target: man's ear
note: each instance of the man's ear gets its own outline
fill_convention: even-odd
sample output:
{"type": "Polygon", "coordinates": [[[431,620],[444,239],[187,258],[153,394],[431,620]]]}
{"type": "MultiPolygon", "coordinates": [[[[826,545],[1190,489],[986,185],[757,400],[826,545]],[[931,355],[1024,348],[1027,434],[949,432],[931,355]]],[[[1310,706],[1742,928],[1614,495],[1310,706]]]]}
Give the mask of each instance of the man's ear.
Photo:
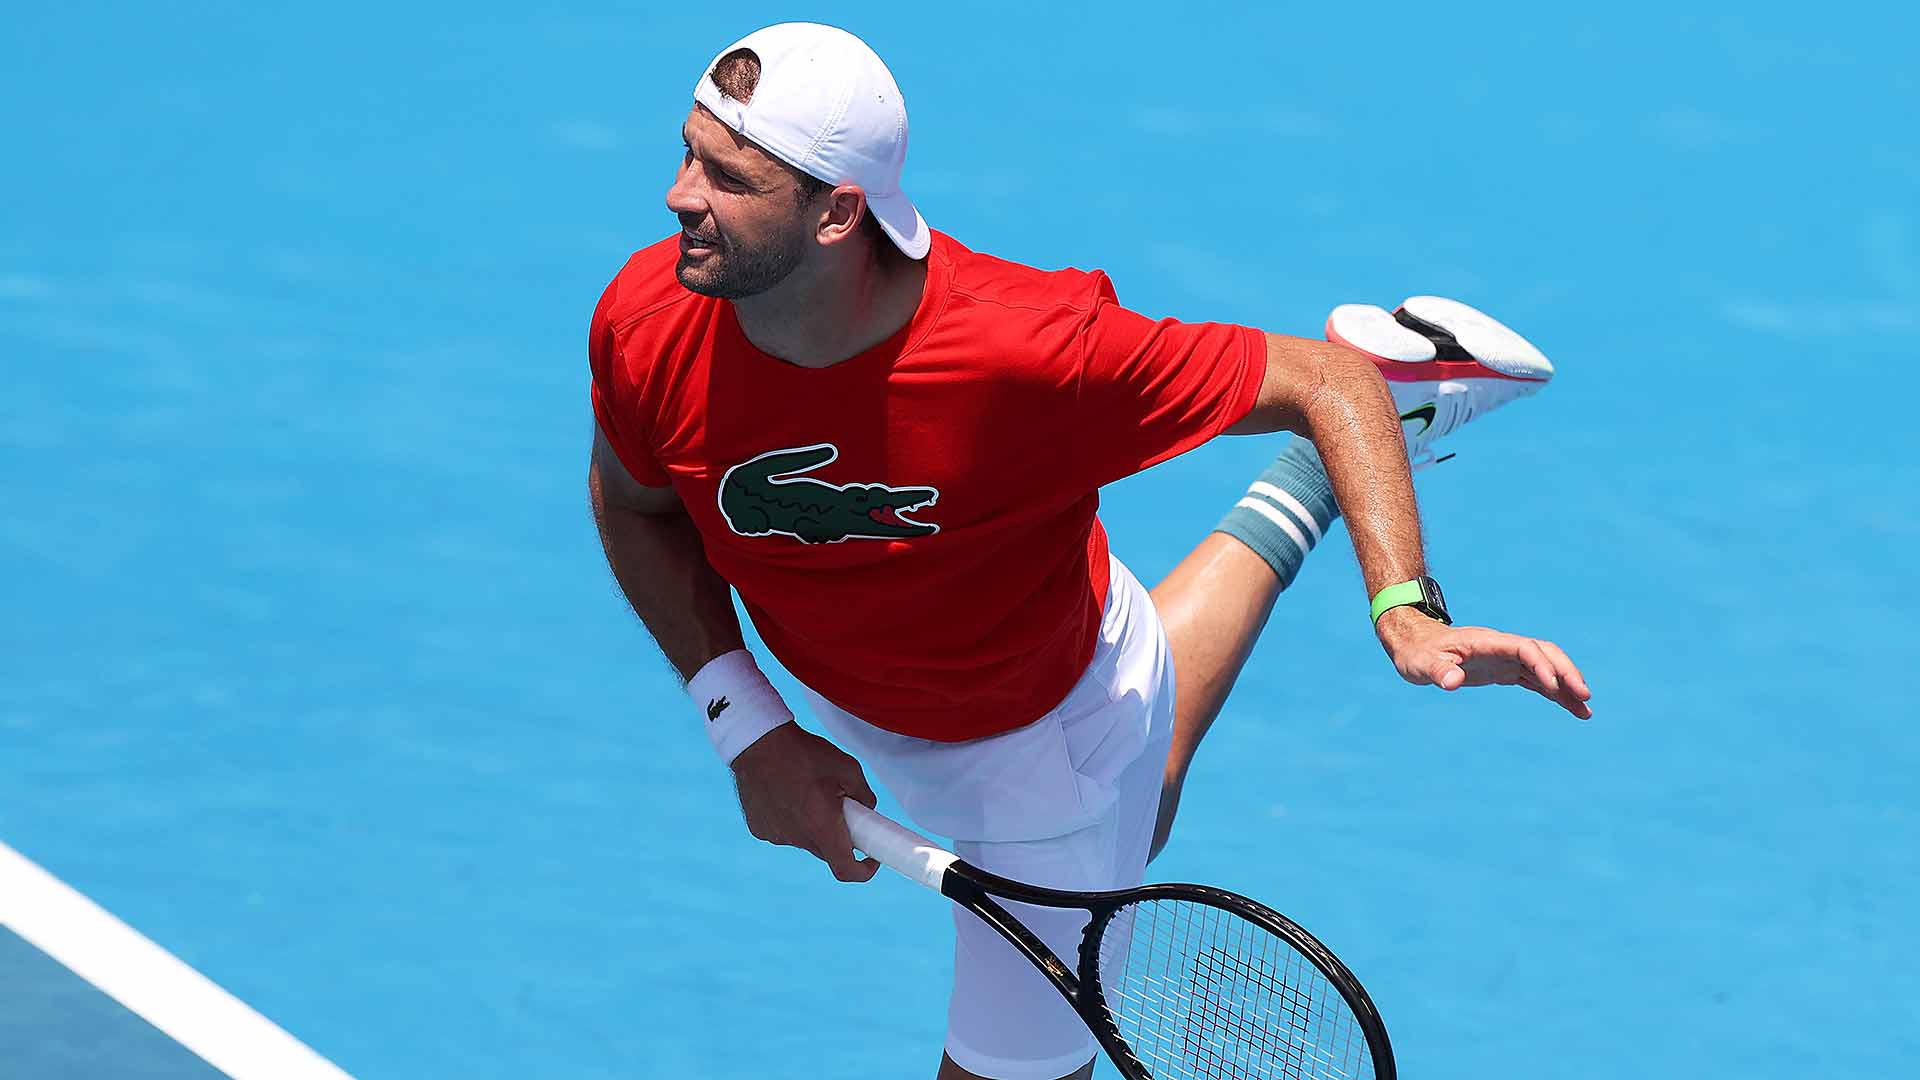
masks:
{"type": "Polygon", "coordinates": [[[828,195],[828,204],[822,216],[819,232],[821,241],[828,243],[836,243],[857,233],[868,212],[864,190],[856,185],[843,185],[833,189],[828,195]]]}

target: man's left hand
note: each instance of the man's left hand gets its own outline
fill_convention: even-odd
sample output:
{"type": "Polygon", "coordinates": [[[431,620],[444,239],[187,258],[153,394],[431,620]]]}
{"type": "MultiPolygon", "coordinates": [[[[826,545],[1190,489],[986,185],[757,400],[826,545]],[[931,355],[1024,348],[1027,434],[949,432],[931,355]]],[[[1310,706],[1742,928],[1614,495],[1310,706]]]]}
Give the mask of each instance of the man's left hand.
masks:
{"type": "Polygon", "coordinates": [[[1591,692],[1580,672],[1560,647],[1549,641],[1478,627],[1449,627],[1411,607],[1397,607],[1383,613],[1375,630],[1402,677],[1417,685],[1435,685],[1448,692],[1467,686],[1494,685],[1520,685],[1542,695],[1583,720],[1592,718],[1591,692]]]}

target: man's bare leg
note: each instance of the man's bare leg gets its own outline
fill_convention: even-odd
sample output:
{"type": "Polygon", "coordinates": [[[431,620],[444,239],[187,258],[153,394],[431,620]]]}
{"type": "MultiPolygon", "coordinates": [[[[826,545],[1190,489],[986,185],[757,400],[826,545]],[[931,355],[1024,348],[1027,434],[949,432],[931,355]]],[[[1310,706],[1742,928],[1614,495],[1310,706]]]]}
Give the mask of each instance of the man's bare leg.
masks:
{"type": "MultiPolygon", "coordinates": [[[[935,1080],[991,1080],[965,1070],[943,1054],[940,1068],[935,1080]]],[[[1060,1079],[1061,1080],[1092,1080],[1094,1061],[1090,1060],[1084,1067],[1060,1079]]]]}
{"type": "Polygon", "coordinates": [[[1277,596],[1293,581],[1308,554],[1340,515],[1323,467],[1310,441],[1293,439],[1207,537],[1150,593],[1168,634],[1178,685],[1173,735],[1149,859],[1157,855],[1167,841],[1194,755],[1225,702],[1270,615],[1277,596]]]}
{"type": "Polygon", "coordinates": [[[1223,706],[1268,619],[1282,586],[1278,575],[1261,556],[1233,537],[1216,531],[1205,538],[1150,594],[1167,632],[1177,679],[1176,711],[1172,741],[1149,860],[1157,855],[1168,839],[1191,761],[1223,706]]]}

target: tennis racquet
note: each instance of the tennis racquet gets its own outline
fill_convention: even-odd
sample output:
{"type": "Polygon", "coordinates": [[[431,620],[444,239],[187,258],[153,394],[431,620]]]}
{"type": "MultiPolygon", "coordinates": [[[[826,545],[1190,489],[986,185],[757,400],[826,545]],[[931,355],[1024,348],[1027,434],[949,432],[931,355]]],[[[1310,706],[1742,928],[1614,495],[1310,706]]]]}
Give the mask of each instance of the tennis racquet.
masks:
{"type": "Polygon", "coordinates": [[[883,815],[847,798],[843,807],[855,847],[906,877],[943,894],[982,919],[1036,965],[1075,1009],[1125,1080],[1394,1080],[1396,1074],[1385,1026],[1360,983],[1326,947],[1295,923],[1256,901],[1224,890],[1190,884],[1156,884],[1108,892],[1067,892],[1030,885],[985,872],[883,815]],[[1090,916],[1073,971],[995,898],[1049,907],[1086,909],[1090,916]]]}

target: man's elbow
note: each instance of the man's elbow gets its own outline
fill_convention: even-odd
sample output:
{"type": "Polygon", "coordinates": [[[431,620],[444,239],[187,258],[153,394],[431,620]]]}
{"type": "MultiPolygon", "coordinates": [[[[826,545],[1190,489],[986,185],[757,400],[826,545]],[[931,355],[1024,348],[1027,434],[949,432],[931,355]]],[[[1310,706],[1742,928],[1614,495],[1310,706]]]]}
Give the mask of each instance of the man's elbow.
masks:
{"type": "Polygon", "coordinates": [[[1347,413],[1383,401],[1390,407],[1391,399],[1380,372],[1365,355],[1349,347],[1318,340],[1270,334],[1267,338],[1267,363],[1260,394],[1250,415],[1229,431],[1236,434],[1286,430],[1305,435],[1315,426],[1316,418],[1336,413],[1347,413]]]}
{"type": "Polygon", "coordinates": [[[1343,345],[1329,344],[1321,359],[1313,399],[1305,403],[1303,410],[1310,426],[1321,415],[1351,415],[1355,413],[1394,411],[1393,399],[1384,377],[1375,363],[1361,351],[1343,345]]]}

